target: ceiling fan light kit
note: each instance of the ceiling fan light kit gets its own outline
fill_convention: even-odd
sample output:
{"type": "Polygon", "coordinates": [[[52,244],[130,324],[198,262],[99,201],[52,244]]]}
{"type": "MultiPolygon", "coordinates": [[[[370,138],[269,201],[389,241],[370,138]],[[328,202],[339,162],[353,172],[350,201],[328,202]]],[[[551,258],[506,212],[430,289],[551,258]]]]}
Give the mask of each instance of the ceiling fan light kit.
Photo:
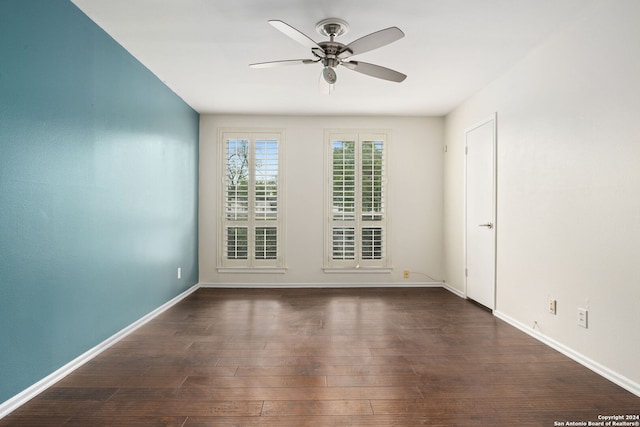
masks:
{"type": "Polygon", "coordinates": [[[321,77],[330,85],[334,85],[337,80],[336,67],[341,66],[374,77],[394,82],[403,82],[407,76],[397,71],[381,66],[360,61],[351,61],[346,58],[382,47],[404,37],[404,33],[397,27],[390,27],[364,36],[346,45],[336,41],[335,38],[346,34],[350,28],[346,21],[336,18],[328,18],[316,23],[316,31],[321,35],[329,37],[328,41],[317,42],[293,27],[280,20],[270,20],[269,23],[284,34],[311,50],[314,59],[304,59],[284,60],[250,64],[251,68],[267,68],[288,65],[320,63],[323,67],[321,77]]]}
{"type": "Polygon", "coordinates": [[[332,67],[326,66],[323,68],[322,75],[323,77],[326,82],[331,85],[335,84],[337,80],[337,75],[335,71],[332,67]]]}

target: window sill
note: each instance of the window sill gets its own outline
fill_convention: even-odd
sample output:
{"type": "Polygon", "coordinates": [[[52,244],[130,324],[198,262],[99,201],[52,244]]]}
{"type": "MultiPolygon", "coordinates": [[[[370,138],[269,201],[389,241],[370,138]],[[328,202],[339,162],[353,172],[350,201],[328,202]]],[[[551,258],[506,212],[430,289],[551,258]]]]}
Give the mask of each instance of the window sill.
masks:
{"type": "Polygon", "coordinates": [[[387,274],[392,273],[393,269],[389,267],[325,267],[323,269],[325,273],[334,274],[338,274],[343,273],[350,274],[354,273],[359,274],[361,273],[366,274],[387,274]]]}
{"type": "Polygon", "coordinates": [[[287,269],[286,267],[258,267],[254,268],[240,267],[218,267],[217,269],[218,273],[227,274],[225,273],[240,274],[282,274],[286,273],[287,269]]]}

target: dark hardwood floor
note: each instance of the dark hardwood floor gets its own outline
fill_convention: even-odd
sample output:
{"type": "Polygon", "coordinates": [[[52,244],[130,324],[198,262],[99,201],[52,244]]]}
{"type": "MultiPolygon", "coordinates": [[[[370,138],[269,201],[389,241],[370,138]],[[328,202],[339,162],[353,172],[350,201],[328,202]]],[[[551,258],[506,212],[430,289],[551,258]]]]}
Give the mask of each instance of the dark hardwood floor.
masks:
{"type": "Polygon", "coordinates": [[[571,421],[598,421],[598,415],[640,414],[640,399],[498,319],[485,310],[442,289],[201,289],[0,421],[0,426],[322,426],[552,426],[571,421]]]}

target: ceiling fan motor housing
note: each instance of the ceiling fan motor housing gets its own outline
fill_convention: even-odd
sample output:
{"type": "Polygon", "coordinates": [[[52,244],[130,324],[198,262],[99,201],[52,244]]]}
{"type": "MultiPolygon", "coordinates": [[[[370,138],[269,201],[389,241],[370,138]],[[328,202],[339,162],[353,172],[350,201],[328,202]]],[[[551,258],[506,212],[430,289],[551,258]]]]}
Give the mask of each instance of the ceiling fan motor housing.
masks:
{"type": "Polygon", "coordinates": [[[338,56],[338,53],[345,49],[347,47],[341,43],[330,41],[328,42],[320,42],[319,45],[323,50],[324,55],[322,57],[323,65],[330,67],[337,67],[340,63],[338,56]]]}

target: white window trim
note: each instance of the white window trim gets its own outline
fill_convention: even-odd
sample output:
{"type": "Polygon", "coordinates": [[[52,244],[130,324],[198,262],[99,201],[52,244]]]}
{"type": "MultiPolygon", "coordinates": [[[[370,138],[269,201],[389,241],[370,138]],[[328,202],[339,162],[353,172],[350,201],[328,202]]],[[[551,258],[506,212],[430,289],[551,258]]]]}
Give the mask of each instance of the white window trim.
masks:
{"type": "MultiPolygon", "coordinates": [[[[390,215],[388,185],[390,176],[389,165],[391,138],[391,131],[379,129],[325,129],[324,134],[325,153],[324,157],[325,163],[324,216],[324,256],[323,272],[330,274],[348,273],[377,274],[390,274],[393,270],[391,259],[391,244],[390,215]],[[385,240],[384,241],[384,258],[376,265],[367,265],[367,261],[353,262],[336,261],[332,260],[332,196],[333,157],[332,141],[336,139],[345,139],[349,136],[355,137],[356,141],[381,139],[384,144],[384,151],[383,188],[385,208],[383,223],[385,240]],[[343,138],[337,137],[339,135],[345,136],[343,138]]],[[[359,218],[357,222],[362,222],[359,218]]]]}
{"type": "Polygon", "coordinates": [[[287,272],[287,267],[224,267],[218,267],[217,269],[218,273],[238,273],[261,274],[283,274],[287,272]]]}
{"type": "Polygon", "coordinates": [[[217,187],[219,192],[216,199],[218,204],[217,215],[218,215],[217,238],[218,243],[217,272],[222,273],[284,274],[287,270],[285,257],[286,253],[285,243],[286,239],[286,220],[285,216],[286,208],[285,184],[286,176],[284,169],[285,161],[285,134],[284,129],[264,128],[218,128],[218,159],[218,183],[217,187]],[[278,218],[274,223],[278,229],[277,241],[278,253],[276,260],[254,260],[250,248],[248,260],[228,260],[225,256],[225,212],[226,176],[227,166],[225,161],[226,157],[226,140],[229,135],[236,139],[247,139],[252,140],[262,138],[276,137],[278,141],[278,218]]]}
{"type": "Polygon", "coordinates": [[[346,273],[353,274],[388,274],[393,271],[393,267],[324,267],[323,270],[325,273],[332,274],[346,273]]]}

